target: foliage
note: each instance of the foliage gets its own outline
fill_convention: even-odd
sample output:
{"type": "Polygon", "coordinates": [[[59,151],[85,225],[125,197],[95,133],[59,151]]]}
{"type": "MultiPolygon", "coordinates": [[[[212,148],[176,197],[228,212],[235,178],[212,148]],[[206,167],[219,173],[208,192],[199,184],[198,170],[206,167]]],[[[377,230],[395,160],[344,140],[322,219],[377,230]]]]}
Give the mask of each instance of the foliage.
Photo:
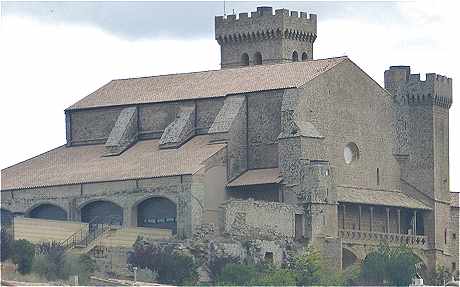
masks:
{"type": "Polygon", "coordinates": [[[137,270],[137,281],[142,282],[149,282],[151,283],[156,281],[158,277],[158,274],[155,272],[147,268],[141,268],[137,270]]]}
{"type": "Polygon", "coordinates": [[[452,276],[448,269],[443,266],[439,265],[437,265],[435,270],[431,272],[430,277],[430,282],[428,282],[432,285],[441,286],[439,285],[444,285],[451,280],[452,276]]]}
{"type": "Polygon", "coordinates": [[[65,264],[65,258],[66,256],[64,247],[59,243],[54,241],[52,242],[44,242],[37,245],[36,249],[39,256],[36,261],[34,265],[34,271],[40,275],[50,280],[63,279],[67,279],[68,275],[64,272],[65,264]]]}
{"type": "Polygon", "coordinates": [[[13,263],[17,264],[18,266],[17,270],[22,274],[30,273],[32,266],[33,260],[35,253],[35,249],[33,244],[24,239],[14,241],[13,247],[12,258],[13,263]]]}
{"type": "Polygon", "coordinates": [[[80,285],[88,285],[90,275],[96,270],[96,261],[86,254],[83,254],[78,256],[70,255],[66,256],[65,261],[63,278],[69,279],[69,277],[74,275],[78,275],[80,285]]]}
{"type": "Polygon", "coordinates": [[[416,265],[419,261],[418,257],[408,248],[404,246],[390,248],[388,245],[380,245],[377,250],[367,255],[362,265],[362,277],[367,283],[379,285],[386,283],[399,286],[404,285],[409,285],[416,274],[416,265]]]}
{"type": "Polygon", "coordinates": [[[249,285],[250,282],[254,281],[257,276],[257,269],[255,265],[236,264],[232,263],[231,264],[227,264],[219,275],[217,279],[217,285],[230,285],[235,286],[233,285],[242,286],[249,285]]]}
{"type": "Polygon", "coordinates": [[[273,266],[272,267],[259,274],[254,279],[250,281],[250,285],[259,286],[292,286],[296,285],[296,274],[292,271],[288,269],[284,268],[277,268],[273,266]]]}
{"type": "Polygon", "coordinates": [[[141,240],[137,240],[133,247],[134,247],[134,251],[129,254],[128,259],[128,264],[142,268],[147,268],[157,273],[159,282],[164,284],[189,285],[195,284],[198,280],[198,267],[193,257],[182,252],[175,250],[175,245],[164,245],[164,246],[148,244],[144,244],[141,240]]]}
{"type": "Polygon", "coordinates": [[[2,227],[1,232],[0,247],[1,245],[0,258],[1,262],[2,262],[11,257],[11,252],[13,241],[13,239],[11,235],[8,230],[2,227]]]}
{"type": "Polygon", "coordinates": [[[304,252],[295,256],[291,265],[290,269],[295,273],[297,285],[309,286],[312,285],[318,285],[321,280],[321,272],[322,266],[320,254],[317,250],[313,249],[311,246],[307,246],[304,252]]]}
{"type": "Polygon", "coordinates": [[[240,261],[239,257],[237,257],[229,255],[224,255],[222,256],[213,256],[211,257],[208,265],[209,265],[210,276],[213,281],[216,282],[218,278],[218,277],[222,272],[225,266],[229,264],[236,264],[240,262],[240,261]]]}

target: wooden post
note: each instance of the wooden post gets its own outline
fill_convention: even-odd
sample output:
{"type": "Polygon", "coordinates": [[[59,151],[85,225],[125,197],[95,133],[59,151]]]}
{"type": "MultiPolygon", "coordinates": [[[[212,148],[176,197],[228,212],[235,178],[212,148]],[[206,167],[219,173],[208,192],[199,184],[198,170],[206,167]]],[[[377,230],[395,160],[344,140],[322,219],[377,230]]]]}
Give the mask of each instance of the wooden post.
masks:
{"type": "Polygon", "coordinates": [[[360,204],[359,206],[359,210],[358,225],[358,230],[361,230],[361,222],[362,212],[362,208],[360,204]]]}
{"type": "Polygon", "coordinates": [[[370,208],[370,230],[372,233],[373,229],[373,209],[375,208],[371,207],[370,208]]]}
{"type": "Polygon", "coordinates": [[[389,209],[387,206],[386,211],[386,233],[390,233],[389,227],[390,229],[390,224],[389,220],[390,221],[389,213],[389,209]]]}
{"type": "Polygon", "coordinates": [[[401,232],[401,211],[398,207],[397,212],[397,217],[398,223],[397,221],[398,227],[398,234],[402,233],[401,232]]]}

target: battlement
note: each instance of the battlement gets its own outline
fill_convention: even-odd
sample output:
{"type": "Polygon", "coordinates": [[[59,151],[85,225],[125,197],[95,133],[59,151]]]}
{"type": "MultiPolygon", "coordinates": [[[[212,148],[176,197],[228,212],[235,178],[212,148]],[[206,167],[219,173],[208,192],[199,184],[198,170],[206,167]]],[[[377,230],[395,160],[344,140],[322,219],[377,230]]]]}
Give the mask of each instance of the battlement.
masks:
{"type": "Polygon", "coordinates": [[[317,25],[317,16],[314,14],[309,14],[305,12],[290,11],[286,9],[277,9],[273,15],[273,7],[257,7],[257,11],[249,13],[239,13],[239,15],[215,16],[215,36],[219,43],[231,41],[240,41],[258,39],[263,39],[277,37],[288,37],[299,40],[310,41],[314,41],[316,37],[317,25]]]}
{"type": "Polygon", "coordinates": [[[452,103],[452,79],[445,76],[433,73],[427,73],[425,76],[426,80],[420,80],[420,74],[411,74],[410,66],[390,66],[390,69],[385,71],[384,77],[385,79],[385,88],[398,99],[401,103],[412,104],[433,104],[449,108],[452,103]]]}

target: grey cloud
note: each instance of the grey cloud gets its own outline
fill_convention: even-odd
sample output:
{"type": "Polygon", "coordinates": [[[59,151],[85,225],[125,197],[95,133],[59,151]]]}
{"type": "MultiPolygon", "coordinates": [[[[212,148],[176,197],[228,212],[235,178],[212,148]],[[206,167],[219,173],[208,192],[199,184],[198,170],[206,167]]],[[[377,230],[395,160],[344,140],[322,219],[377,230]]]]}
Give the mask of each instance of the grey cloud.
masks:
{"type": "MultiPolygon", "coordinates": [[[[214,15],[223,15],[224,1],[218,2],[2,2],[2,16],[9,15],[19,15],[32,17],[44,22],[59,23],[83,24],[96,26],[120,37],[131,39],[153,38],[158,37],[181,38],[213,37],[214,22],[214,15]]],[[[398,21],[399,16],[397,6],[390,2],[231,2],[227,1],[225,5],[227,14],[254,11],[257,6],[271,6],[275,8],[284,8],[318,14],[319,19],[323,21],[333,18],[345,18],[350,17],[362,19],[367,22],[373,22],[398,21]]]]}

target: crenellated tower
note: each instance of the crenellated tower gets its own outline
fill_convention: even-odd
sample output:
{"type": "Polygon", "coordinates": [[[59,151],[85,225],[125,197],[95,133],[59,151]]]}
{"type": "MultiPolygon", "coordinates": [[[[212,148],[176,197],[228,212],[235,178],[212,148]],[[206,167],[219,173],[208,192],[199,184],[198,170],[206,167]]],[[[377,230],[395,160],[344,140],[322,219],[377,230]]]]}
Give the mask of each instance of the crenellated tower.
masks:
{"type": "Polygon", "coordinates": [[[317,16],[314,14],[308,14],[304,12],[290,11],[286,9],[280,9],[276,10],[274,15],[272,7],[258,7],[256,12],[246,13],[240,13],[239,15],[215,16],[215,37],[221,48],[221,68],[228,68],[252,65],[280,63],[294,61],[303,61],[313,59],[313,44],[316,38],[317,24],[317,16]]]}
{"type": "Polygon", "coordinates": [[[434,209],[424,216],[425,225],[430,245],[433,251],[433,256],[438,256],[440,252],[447,250],[447,241],[446,237],[448,225],[449,202],[449,109],[452,103],[452,79],[432,73],[427,74],[424,81],[420,79],[420,74],[411,74],[410,66],[391,66],[389,70],[385,70],[385,87],[394,97],[395,107],[394,111],[395,143],[393,153],[400,163],[401,169],[401,189],[405,192],[430,205],[434,209]]]}

